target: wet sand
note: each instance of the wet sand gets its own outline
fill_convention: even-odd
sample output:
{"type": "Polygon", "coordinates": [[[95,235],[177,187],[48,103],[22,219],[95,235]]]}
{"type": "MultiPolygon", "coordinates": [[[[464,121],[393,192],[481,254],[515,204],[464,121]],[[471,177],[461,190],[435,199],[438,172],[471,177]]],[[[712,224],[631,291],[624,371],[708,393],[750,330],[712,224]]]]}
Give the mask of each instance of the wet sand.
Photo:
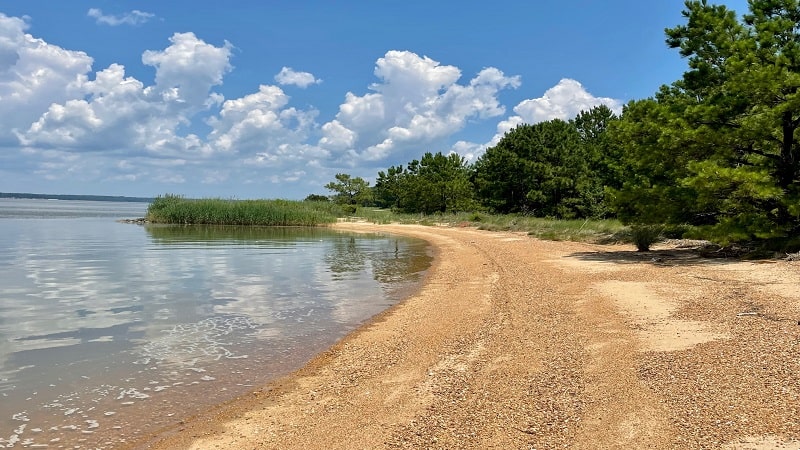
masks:
{"type": "Polygon", "coordinates": [[[477,231],[473,229],[348,223],[336,225],[342,229],[395,233],[426,239],[436,248],[436,259],[421,289],[289,376],[140,442],[137,448],[168,449],[331,449],[422,448],[454,449],[569,448],[588,449],[675,448],[771,449],[800,447],[800,263],[784,261],[746,262],[701,259],[687,250],[665,248],[638,254],[632,247],[541,241],[520,234],[477,231]]]}

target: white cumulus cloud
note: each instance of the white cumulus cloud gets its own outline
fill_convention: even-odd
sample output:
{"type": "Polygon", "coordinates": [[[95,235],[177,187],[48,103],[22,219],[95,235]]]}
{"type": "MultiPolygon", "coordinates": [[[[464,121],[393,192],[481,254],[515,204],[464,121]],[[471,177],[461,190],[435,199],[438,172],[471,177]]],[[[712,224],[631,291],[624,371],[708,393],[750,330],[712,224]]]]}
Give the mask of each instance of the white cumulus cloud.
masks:
{"type": "Polygon", "coordinates": [[[219,47],[209,44],[196,37],[193,32],[186,33],[175,33],[170,39],[171,45],[162,51],[147,50],[142,54],[142,63],[156,68],[156,83],[155,90],[162,94],[166,100],[174,100],[196,106],[202,106],[208,98],[210,87],[222,84],[223,76],[232,69],[230,62],[232,45],[226,41],[223,46],[219,47]]]}
{"type": "Polygon", "coordinates": [[[288,106],[289,98],[279,86],[262,85],[257,93],[250,94],[240,98],[225,101],[218,117],[212,117],[209,122],[213,129],[207,141],[218,151],[242,155],[248,165],[276,167],[300,157],[317,158],[324,157],[327,152],[304,144],[315,124],[316,110],[303,111],[288,106]]]}
{"type": "Polygon", "coordinates": [[[498,132],[504,133],[522,123],[533,124],[554,119],[569,120],[574,118],[582,111],[587,111],[596,106],[605,105],[618,114],[622,111],[622,100],[604,97],[596,97],[587,91],[579,81],[566,78],[559,81],[557,85],[549,89],[539,98],[527,99],[519,103],[514,109],[515,115],[502,122],[498,126],[498,132]]]}
{"type": "Polygon", "coordinates": [[[294,85],[301,88],[305,88],[313,84],[319,84],[323,81],[318,79],[312,74],[308,72],[304,72],[296,71],[291,68],[284,66],[278,74],[274,76],[275,81],[282,85],[294,85]]]}
{"type": "Polygon", "coordinates": [[[486,148],[496,145],[506,133],[521,124],[533,124],[555,119],[568,120],[575,118],[582,111],[587,111],[599,105],[606,105],[617,114],[621,113],[623,104],[621,100],[604,97],[597,97],[588,92],[580,82],[572,79],[564,78],[556,85],[546,90],[541,97],[523,100],[513,108],[515,114],[499,122],[497,126],[497,132],[488,143],[481,145],[460,140],[452,149],[472,160],[476,159],[486,148]]]}
{"type": "MultiPolygon", "coordinates": [[[[178,131],[182,126],[191,125],[194,116],[221,101],[221,95],[211,91],[214,87],[221,84],[223,75],[230,69],[230,44],[214,47],[190,33],[177,33],[170,40],[170,45],[162,51],[146,51],[142,60],[156,68],[155,84],[148,85],[126,74],[124,65],[114,64],[94,74],[91,80],[91,59],[71,71],[61,68],[61,73],[71,74],[71,80],[57,79],[61,95],[48,95],[49,105],[36,108],[22,99],[22,114],[0,111],[3,120],[16,114],[26,116],[26,120],[12,130],[27,156],[38,158],[38,173],[45,178],[76,178],[122,180],[153,180],[159,182],[184,182],[187,176],[181,174],[189,166],[198,166],[200,162],[213,156],[217,150],[196,134],[178,131]]],[[[36,73],[44,67],[61,67],[76,55],[55,47],[32,63],[31,71],[36,73]]],[[[37,41],[36,50],[49,47],[44,42],[37,41]]],[[[24,40],[18,49],[27,50],[24,40]]],[[[27,94],[36,98],[36,91],[27,94]]]]}
{"type": "MultiPolygon", "coordinates": [[[[0,149],[0,171],[46,180],[158,184],[185,183],[195,190],[203,183],[234,192],[248,184],[287,183],[287,192],[317,191],[338,172],[346,171],[369,178],[377,168],[404,163],[428,151],[450,149],[472,160],[515,125],[559,118],[570,119],[582,110],[604,103],[619,113],[621,101],[593,96],[575,80],[564,79],[538,97],[519,102],[510,115],[499,99],[500,92],[521,87],[520,79],[491,66],[465,77],[461,69],[409,51],[391,50],[375,61],[375,82],[364,86],[363,92],[345,92],[337,111],[319,122],[320,111],[313,107],[303,109],[293,106],[284,86],[308,87],[321,82],[315,75],[285,67],[275,77],[275,85],[261,84],[248,94],[226,99],[220,90],[232,68],[232,43],[212,44],[190,32],[173,34],[163,47],[142,53],[141,64],[154,68],[153,80],[138,79],[120,63],[95,70],[92,57],[83,52],[64,49],[29,34],[27,20],[0,14],[0,149]],[[477,122],[490,127],[497,123],[497,135],[487,145],[453,139],[477,122]]],[[[135,24],[119,16],[109,22],[135,24]]],[[[96,18],[109,17],[96,10],[96,18]]]]}
{"type": "Polygon", "coordinates": [[[0,13],[0,123],[0,144],[16,143],[15,130],[26,128],[40,116],[51,104],[63,102],[81,96],[81,88],[94,60],[83,52],[66,50],[25,33],[29,26],[23,19],[7,16],[0,13]]]}
{"type": "Polygon", "coordinates": [[[411,52],[392,50],[376,61],[375,74],[380,81],[369,86],[373,92],[360,96],[349,91],[334,120],[324,124],[321,129],[323,136],[317,144],[337,154],[344,161],[354,165],[357,161],[372,161],[376,163],[391,158],[402,159],[420,152],[420,145],[440,142],[463,129],[469,119],[486,119],[502,115],[506,111],[497,98],[499,91],[520,86],[519,76],[508,77],[497,68],[485,68],[466,84],[458,84],[462,75],[460,69],[411,52]]]}
{"type": "Polygon", "coordinates": [[[229,70],[230,44],[216,47],[201,40],[191,33],[177,33],[170,39],[171,45],[162,51],[146,51],[143,56],[143,62],[156,68],[155,85],[149,86],[132,77],[127,77],[123,66],[114,64],[97,73],[93,81],[83,74],[78,78],[81,96],[62,103],[54,103],[26,130],[17,132],[20,142],[27,147],[64,148],[87,151],[96,150],[146,152],[160,157],[190,154],[196,157],[207,156],[211,150],[203,140],[194,134],[178,135],[177,128],[181,125],[190,123],[193,114],[206,108],[218,98],[210,93],[213,87],[222,83],[222,76],[229,70]]]}
{"type": "Polygon", "coordinates": [[[263,85],[255,93],[227,100],[213,89],[223,84],[225,75],[231,70],[232,44],[212,45],[190,33],[174,33],[165,49],[144,51],[141,62],[155,68],[154,83],[147,83],[128,74],[124,66],[115,63],[93,74],[92,59],[84,53],[68,51],[26,34],[28,26],[24,20],[0,15],[0,133],[0,144],[19,147],[17,155],[24,155],[30,169],[44,179],[97,179],[165,183],[193,182],[219,184],[226,180],[270,179],[263,171],[277,171],[281,178],[295,183],[304,167],[320,167],[328,155],[327,150],[307,143],[309,136],[317,127],[315,109],[299,110],[288,105],[289,98],[280,87],[263,85]],[[201,129],[201,117],[206,117],[207,135],[191,131],[201,129]]]}
{"type": "Polygon", "coordinates": [[[118,15],[112,15],[104,14],[101,9],[95,8],[90,8],[87,13],[88,16],[95,19],[96,23],[110,26],[129,25],[140,25],[147,22],[156,16],[151,13],[135,10],[118,15]]]}

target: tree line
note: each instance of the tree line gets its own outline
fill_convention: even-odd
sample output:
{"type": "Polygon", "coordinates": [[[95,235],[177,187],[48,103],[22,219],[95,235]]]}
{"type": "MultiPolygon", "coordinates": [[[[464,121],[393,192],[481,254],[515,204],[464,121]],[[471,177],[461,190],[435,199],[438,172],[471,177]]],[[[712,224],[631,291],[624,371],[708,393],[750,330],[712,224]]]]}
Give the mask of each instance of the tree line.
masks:
{"type": "Polygon", "coordinates": [[[617,116],[604,104],[585,111],[568,121],[558,119],[515,127],[472,164],[457,154],[426,153],[419,159],[378,172],[374,187],[358,177],[341,174],[325,187],[335,193],[332,198],[339,203],[381,206],[403,212],[426,213],[483,210],[497,213],[559,218],[618,218],[627,224],[684,227],[722,243],[762,241],[793,247],[800,245],[800,131],[800,6],[797,0],[750,0],[748,13],[738,18],[733,10],[701,0],[685,1],[684,24],[666,30],[666,43],[687,59],[688,69],[679,80],[662,87],[650,98],[630,101],[617,116]]]}

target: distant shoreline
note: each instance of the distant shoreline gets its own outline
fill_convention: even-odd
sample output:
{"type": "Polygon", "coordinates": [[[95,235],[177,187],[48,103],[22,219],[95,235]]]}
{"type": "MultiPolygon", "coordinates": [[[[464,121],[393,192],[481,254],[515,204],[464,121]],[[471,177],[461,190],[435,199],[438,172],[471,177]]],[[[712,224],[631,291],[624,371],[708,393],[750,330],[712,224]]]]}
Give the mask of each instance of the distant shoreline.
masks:
{"type": "Polygon", "coordinates": [[[155,198],[139,197],[113,196],[99,195],[82,195],[60,194],[47,194],[25,193],[4,193],[0,192],[0,198],[25,199],[67,200],[88,201],[128,202],[151,203],[155,198]]]}

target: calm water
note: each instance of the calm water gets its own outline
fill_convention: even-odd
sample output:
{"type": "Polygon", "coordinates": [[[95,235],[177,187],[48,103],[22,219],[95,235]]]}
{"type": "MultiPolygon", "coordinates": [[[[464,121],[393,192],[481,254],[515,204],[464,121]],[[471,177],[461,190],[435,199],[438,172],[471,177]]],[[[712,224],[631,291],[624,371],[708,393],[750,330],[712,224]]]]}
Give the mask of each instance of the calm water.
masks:
{"type": "Polygon", "coordinates": [[[116,223],[117,218],[143,217],[147,204],[0,199],[0,447],[37,448],[110,448],[250,390],[296,368],[348,332],[397,301],[414,286],[431,261],[425,242],[382,235],[357,235],[322,229],[146,226],[116,223]]]}

